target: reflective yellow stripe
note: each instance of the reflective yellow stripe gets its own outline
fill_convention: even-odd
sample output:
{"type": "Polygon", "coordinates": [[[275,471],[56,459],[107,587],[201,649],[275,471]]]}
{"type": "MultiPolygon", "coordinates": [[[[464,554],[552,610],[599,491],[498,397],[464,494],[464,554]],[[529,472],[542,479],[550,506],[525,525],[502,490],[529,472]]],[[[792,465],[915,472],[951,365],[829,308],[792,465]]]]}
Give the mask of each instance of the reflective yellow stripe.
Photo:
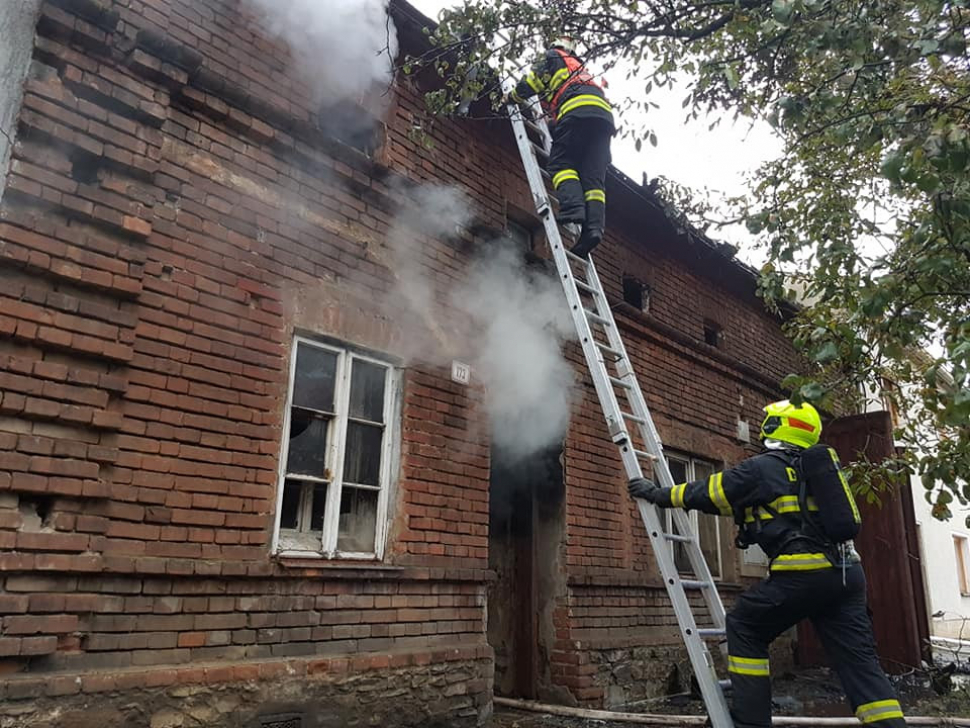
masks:
{"type": "Polygon", "coordinates": [[[530,72],[525,79],[528,85],[538,94],[542,93],[544,86],[541,80],[534,72],[530,72]]]}
{"type": "Polygon", "coordinates": [[[684,504],[684,499],[687,483],[673,486],[671,493],[671,506],[679,508],[683,508],[684,504]]]}
{"type": "Polygon", "coordinates": [[[844,473],[841,469],[836,451],[832,448],[828,448],[831,457],[835,465],[846,497],[851,507],[853,514],[854,522],[858,524],[861,523],[861,516],[847,480],[844,473]]]}
{"type": "Polygon", "coordinates": [[[570,180],[578,180],[580,179],[577,171],[572,169],[565,169],[554,175],[552,180],[553,182],[554,188],[558,188],[563,182],[570,180]]]}
{"type": "Polygon", "coordinates": [[[555,90],[570,77],[570,73],[568,68],[563,68],[553,73],[550,83],[550,89],[555,90]]]}
{"type": "Polygon", "coordinates": [[[777,556],[770,565],[770,571],[803,571],[818,570],[832,568],[832,564],[824,554],[820,553],[804,553],[800,554],[785,554],[777,556]]]}
{"type": "MultiPolygon", "coordinates": [[[[767,504],[779,514],[792,513],[799,513],[801,509],[798,500],[798,496],[790,495],[788,496],[782,496],[767,504]]],[[[775,516],[767,510],[761,510],[761,506],[745,509],[745,522],[750,523],[755,521],[754,511],[758,510],[758,518],[761,520],[772,520],[775,516]]],[[[817,512],[819,509],[813,497],[807,498],[809,512],[817,512]]]]}
{"type": "Polygon", "coordinates": [[[596,201],[601,202],[605,204],[606,200],[605,191],[603,190],[588,190],[585,194],[585,201],[596,201]]]}
{"type": "Polygon", "coordinates": [[[770,674],[768,658],[749,658],[739,657],[728,655],[728,668],[729,672],[737,674],[755,676],[768,677],[770,674]]]}
{"type": "Polygon", "coordinates": [[[859,706],[856,710],[856,716],[862,722],[867,724],[890,719],[902,719],[904,716],[899,701],[894,699],[889,699],[869,703],[859,706]]]}
{"type": "Polygon", "coordinates": [[[601,97],[590,94],[585,94],[571,98],[563,104],[558,113],[557,119],[560,119],[565,114],[581,106],[596,106],[612,113],[612,109],[609,103],[601,97]]]}
{"type": "Polygon", "coordinates": [[[722,482],[723,478],[723,472],[711,475],[708,480],[709,498],[722,514],[729,515],[733,512],[724,491],[722,482]]]}

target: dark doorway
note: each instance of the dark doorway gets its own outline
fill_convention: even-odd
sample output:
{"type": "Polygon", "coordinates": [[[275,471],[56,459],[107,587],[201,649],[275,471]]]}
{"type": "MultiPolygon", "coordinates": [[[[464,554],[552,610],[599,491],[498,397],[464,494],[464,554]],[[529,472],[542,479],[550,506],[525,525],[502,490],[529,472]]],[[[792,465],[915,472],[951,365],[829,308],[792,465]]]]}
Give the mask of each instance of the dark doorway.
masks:
{"type": "Polygon", "coordinates": [[[562,449],[560,445],[525,459],[513,460],[493,446],[490,485],[489,563],[497,577],[488,590],[488,639],[494,650],[496,663],[495,692],[500,696],[536,699],[549,671],[545,656],[554,638],[551,622],[551,608],[556,596],[555,584],[559,582],[558,552],[562,533],[564,498],[563,472],[561,462],[562,449]]]}

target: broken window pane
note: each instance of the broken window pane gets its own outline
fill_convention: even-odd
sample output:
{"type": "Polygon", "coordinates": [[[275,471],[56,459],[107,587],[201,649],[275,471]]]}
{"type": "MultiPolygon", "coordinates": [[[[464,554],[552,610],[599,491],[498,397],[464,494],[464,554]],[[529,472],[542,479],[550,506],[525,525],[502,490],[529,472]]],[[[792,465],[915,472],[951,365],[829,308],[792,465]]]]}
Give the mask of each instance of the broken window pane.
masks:
{"type": "Polygon", "coordinates": [[[344,482],[353,484],[379,486],[380,482],[380,475],[383,433],[383,427],[352,422],[349,421],[347,435],[345,453],[344,482]]]}
{"type": "Polygon", "coordinates": [[[370,553],[374,551],[376,532],[378,497],[380,491],[344,487],[341,496],[341,500],[337,549],[341,551],[370,553]]]}
{"type": "Polygon", "coordinates": [[[315,484],[313,488],[312,503],[310,509],[310,530],[316,532],[322,532],[326,507],[328,486],[325,484],[315,484]]]}
{"type": "Polygon", "coordinates": [[[297,529],[299,522],[299,513],[302,496],[302,492],[303,482],[292,480],[285,480],[281,510],[280,527],[283,529],[297,529]]]}
{"type": "Polygon", "coordinates": [[[350,401],[350,417],[368,420],[374,422],[383,422],[385,386],[387,368],[361,360],[354,360],[353,365],[350,401]]]}
{"type": "Polygon", "coordinates": [[[309,345],[300,345],[298,348],[294,382],[293,405],[328,412],[334,412],[334,394],[338,354],[309,345]]]}
{"type": "Polygon", "coordinates": [[[687,462],[671,458],[668,458],[668,465],[674,484],[681,484],[687,481],[687,462]]]}
{"type": "Polygon", "coordinates": [[[323,478],[327,478],[326,452],[330,419],[294,407],[291,411],[290,436],[286,469],[287,473],[310,475],[323,478]]]}

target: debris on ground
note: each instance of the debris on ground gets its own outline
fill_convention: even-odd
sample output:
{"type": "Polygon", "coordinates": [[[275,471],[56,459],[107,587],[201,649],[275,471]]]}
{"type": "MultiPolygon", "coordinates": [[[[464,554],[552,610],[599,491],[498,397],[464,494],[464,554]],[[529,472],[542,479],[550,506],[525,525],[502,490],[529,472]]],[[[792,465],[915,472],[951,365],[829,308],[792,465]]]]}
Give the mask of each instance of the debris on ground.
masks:
{"type": "MultiPolygon", "coordinates": [[[[826,668],[818,668],[780,677],[773,685],[775,714],[791,716],[850,716],[851,712],[845,700],[836,675],[826,668]]],[[[936,694],[937,685],[932,675],[921,671],[914,672],[894,680],[905,710],[911,715],[936,716],[970,716],[970,680],[954,675],[951,691],[943,695],[936,694]]],[[[554,716],[502,708],[497,710],[488,728],[631,728],[629,723],[554,716]]],[[[658,714],[681,715],[702,714],[704,705],[699,701],[679,697],[669,701],[652,703],[639,712],[658,714]]],[[[628,712],[638,712],[634,706],[622,709],[628,712]]]]}

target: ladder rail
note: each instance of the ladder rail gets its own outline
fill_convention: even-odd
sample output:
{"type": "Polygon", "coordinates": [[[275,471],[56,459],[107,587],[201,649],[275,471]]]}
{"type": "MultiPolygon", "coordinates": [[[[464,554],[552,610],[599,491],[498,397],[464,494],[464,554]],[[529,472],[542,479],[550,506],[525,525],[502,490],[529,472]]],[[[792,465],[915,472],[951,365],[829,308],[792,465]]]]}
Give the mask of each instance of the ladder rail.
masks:
{"type": "MultiPolygon", "coordinates": [[[[636,449],[628,427],[628,418],[636,422],[646,453],[653,456],[653,466],[663,486],[674,484],[662,449],[662,445],[592,260],[580,262],[586,275],[582,290],[593,293],[594,316],[585,308],[572,266],[575,259],[564,246],[522,111],[516,104],[510,104],[507,108],[536,208],[542,221],[585,358],[612,440],[617,445],[627,478],[642,477],[641,459],[644,452],[636,449]],[[624,386],[618,387],[609,373],[603,349],[610,352],[624,386]],[[633,418],[625,417],[616,388],[624,390],[633,418]],[[609,342],[608,348],[597,340],[594,325],[604,332],[609,342]]],[[[699,630],[684,585],[699,585],[716,630],[724,627],[724,610],[696,536],[681,541],[687,551],[695,579],[683,579],[678,571],[659,508],[637,499],[637,505],[676,616],[713,728],[734,728],[711,655],[704,640],[709,630],[699,630]]],[[[680,534],[693,534],[687,512],[676,510],[673,517],[680,534]]],[[[551,136],[544,121],[531,122],[540,131],[547,153],[551,146],[551,136]]]]}

